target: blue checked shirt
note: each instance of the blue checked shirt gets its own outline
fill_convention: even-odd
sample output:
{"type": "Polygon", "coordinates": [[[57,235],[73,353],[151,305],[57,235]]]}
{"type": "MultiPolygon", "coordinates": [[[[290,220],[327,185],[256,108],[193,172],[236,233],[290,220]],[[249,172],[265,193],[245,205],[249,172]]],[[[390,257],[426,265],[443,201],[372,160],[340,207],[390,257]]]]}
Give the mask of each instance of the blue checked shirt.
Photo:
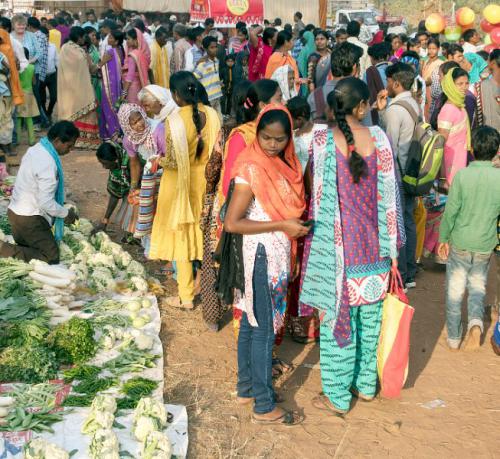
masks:
{"type": "Polygon", "coordinates": [[[38,58],[35,64],[35,72],[39,77],[40,81],[45,81],[46,76],[47,72],[48,52],[48,40],[45,34],[39,30],[34,33],[36,42],[36,46],[38,54],[38,58]]]}

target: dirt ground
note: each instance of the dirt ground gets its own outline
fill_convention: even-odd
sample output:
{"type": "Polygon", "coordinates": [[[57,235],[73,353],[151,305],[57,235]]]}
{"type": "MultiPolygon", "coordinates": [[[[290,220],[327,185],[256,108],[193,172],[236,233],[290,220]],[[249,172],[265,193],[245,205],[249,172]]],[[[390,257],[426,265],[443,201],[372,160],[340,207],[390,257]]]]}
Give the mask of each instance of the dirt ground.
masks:
{"type": "MultiPolygon", "coordinates": [[[[296,369],[276,383],[286,400],[284,407],[301,411],[306,416],[302,426],[293,428],[256,426],[250,422],[250,408],[240,408],[235,401],[236,363],[236,346],[229,312],[224,328],[218,333],[209,332],[204,326],[199,308],[191,312],[168,309],[162,311],[162,337],[165,354],[165,401],[187,405],[189,416],[189,458],[295,458],[426,457],[487,458],[500,457],[500,440],[498,429],[500,418],[500,359],[494,355],[489,345],[492,323],[488,320],[485,342],[479,351],[451,353],[446,349],[444,325],[444,268],[428,263],[417,280],[417,288],[411,291],[409,297],[415,309],[412,331],[409,377],[399,400],[385,400],[378,397],[371,403],[358,402],[344,419],[327,415],[311,406],[311,399],[321,391],[319,364],[319,347],[313,344],[305,346],[294,343],[287,336],[279,352],[282,358],[293,363],[296,369]],[[427,404],[435,400],[439,407],[429,408],[427,404]]],[[[91,153],[74,152],[63,160],[70,199],[77,204],[83,216],[97,221],[103,215],[107,200],[105,185],[106,175],[91,153]]],[[[495,282],[493,261],[489,284],[488,303],[493,302],[495,282]]],[[[166,285],[170,294],[175,294],[175,283],[167,280],[166,285]]],[[[151,265],[152,272],[159,267],[151,265]]]]}

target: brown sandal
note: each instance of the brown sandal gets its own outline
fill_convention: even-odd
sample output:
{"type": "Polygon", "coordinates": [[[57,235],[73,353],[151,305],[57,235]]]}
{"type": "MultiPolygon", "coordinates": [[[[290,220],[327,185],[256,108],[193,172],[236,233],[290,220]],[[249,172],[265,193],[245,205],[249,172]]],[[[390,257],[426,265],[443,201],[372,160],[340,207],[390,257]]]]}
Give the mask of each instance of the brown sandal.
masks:
{"type": "Polygon", "coordinates": [[[316,408],[323,411],[328,411],[333,414],[340,417],[344,417],[348,412],[348,410],[343,410],[336,407],[325,394],[321,394],[315,397],[314,397],[312,401],[312,405],[316,408]]]}
{"type": "Polygon", "coordinates": [[[357,389],[351,388],[350,391],[354,397],[355,397],[365,402],[370,402],[374,400],[375,396],[368,396],[358,391],[357,389]]]}

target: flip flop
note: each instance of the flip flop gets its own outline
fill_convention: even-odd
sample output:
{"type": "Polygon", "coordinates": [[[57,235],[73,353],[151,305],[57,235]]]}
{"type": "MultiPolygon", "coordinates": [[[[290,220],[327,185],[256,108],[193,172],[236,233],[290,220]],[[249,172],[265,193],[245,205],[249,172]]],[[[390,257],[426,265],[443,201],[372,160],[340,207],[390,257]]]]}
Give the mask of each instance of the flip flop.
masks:
{"type": "Polygon", "coordinates": [[[355,397],[365,402],[370,402],[374,400],[375,396],[368,396],[364,394],[353,388],[351,388],[350,391],[354,397],[355,397]]]}
{"type": "Polygon", "coordinates": [[[286,427],[291,427],[299,425],[303,422],[304,418],[296,412],[290,411],[285,411],[282,415],[277,418],[273,419],[259,419],[252,415],[252,423],[262,425],[282,425],[286,427]]]}
{"type": "Polygon", "coordinates": [[[326,395],[322,394],[314,397],[312,401],[312,405],[316,408],[323,411],[327,411],[335,415],[340,417],[344,417],[348,412],[348,410],[343,410],[336,407],[329,399],[326,395]]]}
{"type": "MultiPolygon", "coordinates": [[[[240,405],[245,406],[255,402],[255,398],[253,397],[237,397],[237,403],[240,405]]],[[[274,400],[276,404],[284,403],[285,401],[284,397],[279,393],[275,391],[275,395],[274,400]]]]}

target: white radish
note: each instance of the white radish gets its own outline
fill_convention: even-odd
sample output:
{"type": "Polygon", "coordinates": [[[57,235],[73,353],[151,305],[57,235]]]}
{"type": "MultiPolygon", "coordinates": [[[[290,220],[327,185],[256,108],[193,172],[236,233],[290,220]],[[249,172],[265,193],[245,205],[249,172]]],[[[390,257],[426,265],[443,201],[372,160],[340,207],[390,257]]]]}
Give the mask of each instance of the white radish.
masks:
{"type": "Polygon", "coordinates": [[[76,278],[76,276],[73,272],[62,266],[49,265],[46,263],[39,261],[41,260],[37,260],[32,263],[34,267],[35,272],[49,277],[65,279],[72,280],[76,278]]]}
{"type": "Polygon", "coordinates": [[[73,301],[68,304],[68,308],[71,309],[83,307],[86,303],[85,301],[73,301]]]}
{"type": "Polygon", "coordinates": [[[52,302],[57,303],[61,301],[62,297],[61,295],[56,295],[54,296],[45,296],[45,298],[48,302],[52,302]]]}
{"type": "Polygon", "coordinates": [[[57,310],[61,308],[62,306],[58,303],[53,301],[47,300],[47,307],[52,310],[57,310]]]}
{"type": "Polygon", "coordinates": [[[65,303],[70,303],[74,301],[75,299],[75,297],[71,295],[64,295],[61,297],[61,301],[65,303]]]}
{"type": "Polygon", "coordinates": [[[15,397],[3,396],[1,397],[0,398],[0,407],[8,407],[12,406],[15,402],[15,397]]]}
{"type": "Polygon", "coordinates": [[[57,318],[59,317],[64,318],[68,318],[68,319],[72,317],[72,315],[69,310],[70,309],[64,308],[58,308],[60,309],[55,309],[52,311],[53,317],[57,318]]]}
{"type": "Polygon", "coordinates": [[[51,277],[33,271],[29,273],[30,277],[35,280],[49,286],[58,287],[67,287],[71,284],[71,280],[66,278],[67,279],[51,277]]]}
{"type": "Polygon", "coordinates": [[[10,408],[4,407],[0,407],[0,418],[7,417],[10,411],[10,408]]]}

